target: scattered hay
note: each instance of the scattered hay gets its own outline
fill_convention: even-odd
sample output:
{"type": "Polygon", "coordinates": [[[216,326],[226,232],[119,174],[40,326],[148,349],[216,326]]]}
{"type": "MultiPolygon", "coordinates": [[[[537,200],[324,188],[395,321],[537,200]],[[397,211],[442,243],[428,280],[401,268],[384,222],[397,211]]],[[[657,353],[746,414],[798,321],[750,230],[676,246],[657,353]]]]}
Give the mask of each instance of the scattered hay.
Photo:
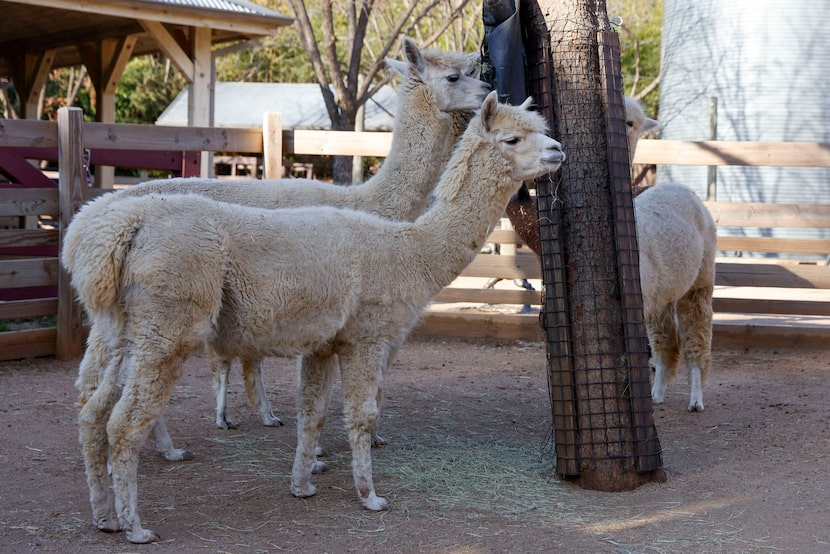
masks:
{"type": "MultiPolygon", "coordinates": [[[[298,542],[289,546],[309,545],[336,527],[375,543],[403,528],[410,518],[431,518],[437,526],[449,524],[465,528],[468,535],[485,537],[498,532],[520,537],[528,521],[567,533],[593,536],[614,552],[683,552],[703,548],[721,551],[775,551],[765,537],[747,538],[743,529],[711,513],[721,508],[740,510],[744,499],[737,497],[719,497],[696,502],[658,501],[647,486],[627,493],[604,493],[582,489],[558,479],[551,454],[535,443],[524,444],[518,436],[495,437],[472,434],[460,438],[432,428],[424,428],[423,433],[397,435],[390,445],[373,451],[374,473],[379,492],[392,500],[392,510],[380,513],[356,510],[351,482],[351,456],[348,448],[335,449],[326,456],[329,494],[336,490],[347,493],[335,501],[344,503],[342,511],[323,521],[302,521],[285,518],[289,514],[275,504],[254,520],[230,517],[241,524],[234,527],[208,518],[188,531],[193,535],[282,534],[289,528],[298,542]],[[657,531],[668,524],[677,533],[667,535],[657,531]],[[655,531],[642,543],[643,528],[655,531]]],[[[205,438],[218,446],[211,457],[195,464],[159,465],[163,471],[216,472],[222,472],[222,487],[207,486],[192,499],[199,503],[220,503],[230,508],[226,515],[232,516],[237,498],[249,498],[261,488],[288,487],[294,451],[270,438],[248,435],[205,438]]],[[[421,543],[420,548],[431,550],[430,545],[421,543]]]]}
{"type": "Polygon", "coordinates": [[[519,518],[531,512],[535,518],[542,517],[571,525],[576,525],[587,521],[586,517],[596,513],[598,508],[588,503],[574,488],[559,481],[555,476],[555,469],[551,463],[543,460],[539,452],[529,447],[511,445],[499,440],[483,440],[479,437],[467,438],[449,436],[439,437],[420,436],[416,438],[401,437],[395,440],[395,445],[375,452],[376,473],[387,480],[387,486],[395,492],[395,505],[397,510],[422,512],[424,502],[430,505],[437,517],[443,517],[455,509],[472,510],[519,518]],[[388,484],[388,477],[395,478],[398,482],[388,484]]]}

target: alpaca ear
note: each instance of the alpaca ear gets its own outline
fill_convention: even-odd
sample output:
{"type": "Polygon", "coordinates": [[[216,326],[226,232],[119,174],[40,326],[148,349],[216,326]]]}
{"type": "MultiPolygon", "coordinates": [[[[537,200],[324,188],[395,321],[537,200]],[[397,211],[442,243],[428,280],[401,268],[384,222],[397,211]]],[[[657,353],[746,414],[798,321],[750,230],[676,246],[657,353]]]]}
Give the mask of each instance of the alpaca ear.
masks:
{"type": "Polygon", "coordinates": [[[385,61],[387,65],[391,70],[399,75],[406,75],[408,64],[399,60],[394,59],[390,58],[386,58],[385,61]]]}
{"type": "Polygon", "coordinates": [[[641,135],[647,132],[658,129],[661,127],[659,122],[654,119],[646,117],[641,125],[640,130],[641,135]]]}
{"type": "Polygon", "coordinates": [[[495,118],[498,107],[498,92],[494,90],[489,93],[484,100],[481,108],[480,115],[482,123],[486,131],[490,131],[495,118]]]}
{"type": "Polygon", "coordinates": [[[533,106],[534,102],[533,98],[529,95],[525,100],[520,106],[522,108],[526,110],[528,110],[533,106]]]}
{"type": "Polygon", "coordinates": [[[413,67],[419,72],[423,72],[426,66],[425,60],[418,46],[409,37],[403,37],[403,47],[406,58],[413,67]]]}
{"type": "Polygon", "coordinates": [[[468,63],[466,75],[476,79],[481,79],[482,63],[482,59],[480,53],[472,53],[467,55],[468,63]]]}

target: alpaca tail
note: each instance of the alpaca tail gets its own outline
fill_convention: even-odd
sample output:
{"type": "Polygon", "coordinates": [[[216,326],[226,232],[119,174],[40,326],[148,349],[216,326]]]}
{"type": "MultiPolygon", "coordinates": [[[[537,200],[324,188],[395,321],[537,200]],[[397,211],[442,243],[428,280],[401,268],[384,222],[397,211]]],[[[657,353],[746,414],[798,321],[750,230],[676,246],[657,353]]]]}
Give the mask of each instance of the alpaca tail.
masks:
{"type": "Polygon", "coordinates": [[[135,235],[141,226],[144,212],[140,198],[118,200],[118,194],[108,194],[85,205],[75,216],[64,234],[61,255],[62,264],[71,275],[72,283],[83,306],[91,313],[100,313],[110,309],[117,302],[125,261],[135,235]]]}

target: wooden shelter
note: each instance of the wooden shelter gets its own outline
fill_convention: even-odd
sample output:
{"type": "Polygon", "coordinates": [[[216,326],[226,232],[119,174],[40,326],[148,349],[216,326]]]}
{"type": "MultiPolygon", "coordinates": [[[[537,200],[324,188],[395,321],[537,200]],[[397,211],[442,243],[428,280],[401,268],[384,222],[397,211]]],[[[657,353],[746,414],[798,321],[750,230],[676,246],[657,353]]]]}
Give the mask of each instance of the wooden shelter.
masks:
{"type": "MultiPolygon", "coordinates": [[[[96,91],[96,117],[99,122],[113,123],[115,118],[115,92],[125,66],[131,57],[162,52],[175,64],[190,85],[188,125],[211,127],[211,93],[214,81],[213,50],[216,45],[243,42],[271,35],[280,27],[290,25],[294,19],[243,0],[88,0],[82,3],[71,0],[1,0],[0,6],[0,76],[11,79],[21,99],[22,114],[26,119],[35,117],[42,88],[51,69],[85,64],[96,91]]],[[[208,160],[203,159],[203,169],[208,160]]]]}

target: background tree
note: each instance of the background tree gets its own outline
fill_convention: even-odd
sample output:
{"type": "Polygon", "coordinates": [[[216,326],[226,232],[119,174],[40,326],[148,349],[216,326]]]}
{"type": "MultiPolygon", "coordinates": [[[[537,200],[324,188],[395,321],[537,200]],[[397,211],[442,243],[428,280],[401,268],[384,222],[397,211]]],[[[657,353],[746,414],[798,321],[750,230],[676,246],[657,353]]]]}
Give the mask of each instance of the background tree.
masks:
{"type": "MultiPolygon", "coordinates": [[[[480,2],[474,4],[471,0],[417,0],[376,2],[372,0],[355,1],[339,0],[325,1],[308,6],[302,0],[288,0],[292,14],[296,19],[295,28],[313,69],[314,77],[320,88],[333,130],[354,130],[358,111],[389,78],[388,73],[380,71],[385,67],[384,58],[397,53],[402,35],[413,36],[422,47],[438,46],[447,49],[464,49],[456,41],[468,41],[478,47],[478,33],[480,14],[480,2]]],[[[336,157],[333,166],[334,182],[349,183],[352,179],[352,158],[336,157]]]]}
{"type": "Polygon", "coordinates": [[[116,121],[120,123],[154,123],[164,110],[186,86],[185,80],[166,57],[160,54],[137,57],[127,64],[116,91],[116,121]]]}
{"type": "Polygon", "coordinates": [[[659,107],[659,91],[661,60],[662,0],[608,0],[607,5],[608,15],[612,20],[617,17],[622,18],[622,25],[616,27],[619,34],[621,46],[621,62],[625,93],[640,100],[649,116],[658,117],[659,107]]]}
{"type": "Polygon", "coordinates": [[[547,339],[549,380],[554,424],[558,473],[587,488],[609,491],[629,490],[649,481],[665,480],[651,407],[646,333],[643,321],[625,126],[618,52],[618,35],[611,27],[605,0],[543,0],[531,4],[525,15],[529,40],[528,88],[548,120],[554,135],[564,144],[569,158],[554,177],[537,180],[544,291],[543,324],[547,339]]]}
{"type": "MultiPolygon", "coordinates": [[[[308,50],[298,22],[295,31],[283,30],[238,52],[216,58],[217,79],[224,81],[272,82],[320,82],[318,68],[323,69],[324,81],[332,85],[341,80],[347,95],[342,102],[335,91],[328,95],[327,108],[335,121],[348,123],[350,112],[366,102],[376,88],[388,80],[381,61],[387,54],[397,55],[401,34],[408,34],[421,45],[451,50],[476,51],[481,43],[481,0],[403,0],[365,1],[331,0],[311,3],[305,32],[316,46],[308,50]],[[335,58],[343,74],[336,80],[331,73],[333,65],[324,50],[315,49],[322,39],[326,12],[331,15],[335,58]],[[359,87],[347,65],[356,57],[349,29],[355,29],[365,10],[366,16],[363,42],[357,45],[358,77],[363,76],[363,88],[359,87]],[[371,74],[376,78],[373,83],[365,78],[371,74]]],[[[618,28],[622,49],[621,61],[626,93],[640,99],[648,113],[654,116],[658,113],[662,0],[608,0],[608,13],[611,18],[620,16],[624,23],[618,28]]],[[[117,92],[116,122],[153,123],[186,84],[177,71],[162,55],[139,57],[129,63],[117,92]]],[[[94,119],[94,94],[82,67],[54,70],[43,96],[47,115],[62,105],[79,105],[89,119],[94,119]]],[[[9,83],[0,83],[0,112],[4,118],[17,118],[17,96],[9,83]]],[[[258,3],[281,13],[293,15],[298,6],[306,10],[306,3],[298,0],[254,0],[258,3]]]]}

